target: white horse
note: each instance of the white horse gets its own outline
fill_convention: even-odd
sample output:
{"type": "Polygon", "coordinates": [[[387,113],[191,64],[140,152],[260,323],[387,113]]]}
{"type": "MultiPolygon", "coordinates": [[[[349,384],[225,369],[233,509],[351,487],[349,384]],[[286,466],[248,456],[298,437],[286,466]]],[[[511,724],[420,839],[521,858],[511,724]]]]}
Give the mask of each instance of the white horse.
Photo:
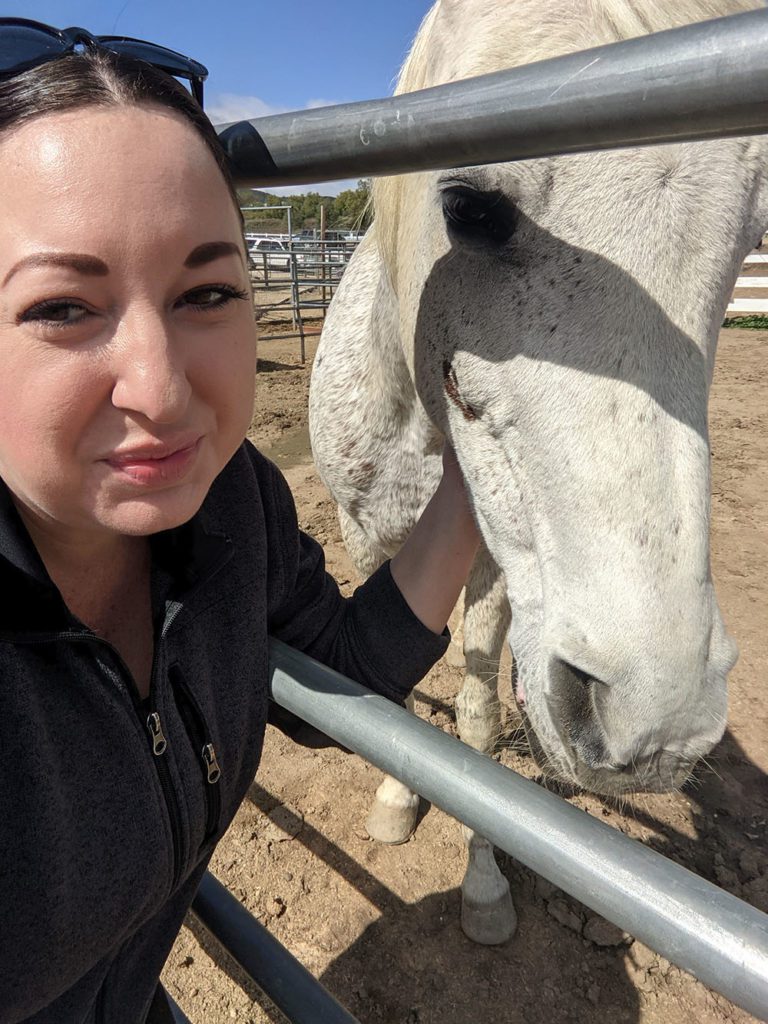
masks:
{"type": "MultiPolygon", "coordinates": [[[[464,622],[466,680],[456,703],[458,734],[473,747],[490,753],[499,733],[496,668],[507,630],[517,667],[515,690],[534,751],[549,773],[598,793],[674,789],[722,736],[726,718],[726,677],[737,656],[718,609],[709,567],[709,457],[707,404],[718,332],[740,265],[768,222],[767,143],[763,136],[550,158],[382,179],[375,184],[375,222],[350,265],[329,313],[311,377],[310,418],[313,453],[321,476],[338,504],[345,544],[363,574],[396,551],[437,484],[444,436],[457,452],[487,549],[478,558],[466,587],[464,622]]],[[[397,92],[407,92],[575,50],[760,6],[744,0],[438,0],[425,19],[399,79],[397,92]]],[[[478,942],[503,942],[516,927],[509,891],[486,840],[469,835],[469,865],[463,888],[462,926],[478,942]]],[[[367,825],[374,838],[402,842],[414,826],[418,798],[395,780],[384,780],[367,825]]]]}

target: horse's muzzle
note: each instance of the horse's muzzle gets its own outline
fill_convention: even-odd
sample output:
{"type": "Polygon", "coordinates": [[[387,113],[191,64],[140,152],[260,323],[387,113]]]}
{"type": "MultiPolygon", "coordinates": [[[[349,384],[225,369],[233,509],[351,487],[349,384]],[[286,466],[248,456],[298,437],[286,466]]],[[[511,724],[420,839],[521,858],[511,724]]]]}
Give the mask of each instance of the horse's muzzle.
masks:
{"type": "Polygon", "coordinates": [[[626,733],[620,745],[621,753],[617,753],[617,745],[607,733],[600,710],[601,701],[618,699],[610,686],[557,657],[550,661],[550,677],[546,703],[550,719],[562,745],[559,751],[544,750],[540,743],[531,744],[535,756],[538,747],[550,769],[555,768],[563,779],[596,793],[611,794],[631,792],[665,792],[678,789],[690,775],[697,761],[709,751],[719,737],[713,735],[711,739],[679,743],[686,752],[677,751],[654,739],[653,722],[637,721],[637,743],[628,746],[626,733]]]}

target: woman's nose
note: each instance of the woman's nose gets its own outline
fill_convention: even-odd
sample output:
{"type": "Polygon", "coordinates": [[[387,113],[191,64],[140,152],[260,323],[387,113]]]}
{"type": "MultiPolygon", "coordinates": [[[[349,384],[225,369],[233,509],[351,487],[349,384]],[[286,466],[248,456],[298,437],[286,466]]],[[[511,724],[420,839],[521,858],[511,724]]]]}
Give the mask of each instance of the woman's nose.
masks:
{"type": "Polygon", "coordinates": [[[188,369],[184,347],[174,336],[160,315],[144,315],[131,321],[124,321],[119,332],[119,341],[115,350],[114,381],[112,400],[114,407],[142,415],[154,423],[177,423],[186,412],[192,390],[187,373],[188,369]]]}

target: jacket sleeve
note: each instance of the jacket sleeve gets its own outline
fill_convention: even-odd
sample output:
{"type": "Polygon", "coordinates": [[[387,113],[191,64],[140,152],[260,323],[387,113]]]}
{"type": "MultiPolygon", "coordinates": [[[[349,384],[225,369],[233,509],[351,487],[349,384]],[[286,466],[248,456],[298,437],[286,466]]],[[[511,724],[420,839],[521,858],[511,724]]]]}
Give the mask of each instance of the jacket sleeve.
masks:
{"type": "Polygon", "coordinates": [[[295,505],[287,483],[274,465],[254,451],[258,466],[269,543],[268,626],[270,634],[390,699],[402,701],[445,651],[450,640],[447,629],[439,636],[423,625],[409,607],[392,578],[388,561],[348,598],[344,598],[332,577],[327,573],[322,547],[312,538],[299,530],[295,505]]]}

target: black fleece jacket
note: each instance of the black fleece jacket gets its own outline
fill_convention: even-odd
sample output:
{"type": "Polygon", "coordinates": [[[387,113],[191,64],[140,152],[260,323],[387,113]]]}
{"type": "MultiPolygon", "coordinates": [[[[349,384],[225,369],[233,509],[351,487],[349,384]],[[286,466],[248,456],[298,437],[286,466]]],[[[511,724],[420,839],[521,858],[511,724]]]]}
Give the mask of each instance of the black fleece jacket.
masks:
{"type": "Polygon", "coordinates": [[[269,633],[385,695],[400,701],[444,651],[448,637],[432,634],[411,612],[384,565],[348,600],[325,571],[321,547],[299,531],[291,494],[278,470],[246,442],[216,479],[199,513],[183,527],[152,537],[155,652],[149,703],[143,704],[120,654],[71,615],[38,556],[3,485],[0,494],[0,1024],[140,1024],[145,1020],[160,972],[211,855],[251,784],[260,756],[267,715],[269,633]]]}

